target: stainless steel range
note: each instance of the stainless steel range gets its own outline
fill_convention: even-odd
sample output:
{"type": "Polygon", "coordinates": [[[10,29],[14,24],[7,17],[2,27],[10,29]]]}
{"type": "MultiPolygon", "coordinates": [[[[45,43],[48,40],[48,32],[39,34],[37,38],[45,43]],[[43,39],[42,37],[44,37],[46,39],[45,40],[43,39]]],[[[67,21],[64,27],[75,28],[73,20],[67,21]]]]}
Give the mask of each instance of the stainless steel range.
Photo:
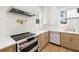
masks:
{"type": "Polygon", "coordinates": [[[27,32],[28,33],[24,33],[13,35],[10,37],[12,38],[17,42],[17,46],[16,44],[17,48],[17,52],[38,52],[38,40],[37,36],[33,33],[27,32]]]}

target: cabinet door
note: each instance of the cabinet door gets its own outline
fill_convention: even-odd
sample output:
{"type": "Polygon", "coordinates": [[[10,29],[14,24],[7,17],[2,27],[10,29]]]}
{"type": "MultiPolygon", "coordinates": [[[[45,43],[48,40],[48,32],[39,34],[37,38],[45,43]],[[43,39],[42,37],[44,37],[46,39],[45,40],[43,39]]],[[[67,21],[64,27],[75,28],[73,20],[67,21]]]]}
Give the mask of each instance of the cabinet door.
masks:
{"type": "Polygon", "coordinates": [[[61,46],[63,46],[68,48],[72,48],[72,39],[71,35],[63,33],[61,33],[61,46]]]}
{"type": "Polygon", "coordinates": [[[72,49],[79,51],[79,35],[73,35],[72,40],[72,49]]]}
{"type": "Polygon", "coordinates": [[[49,40],[49,32],[48,32],[41,34],[39,37],[38,43],[39,47],[39,51],[43,49],[47,44],[49,40]]]}
{"type": "Polygon", "coordinates": [[[73,9],[71,10],[67,10],[67,18],[74,17],[78,17],[77,9],[73,9]]]}
{"type": "Polygon", "coordinates": [[[67,10],[67,18],[70,18],[71,16],[71,11],[69,10],[67,10]]]}
{"type": "Polygon", "coordinates": [[[48,43],[50,38],[48,37],[50,37],[49,32],[46,32],[45,34],[45,38],[44,42],[45,40],[45,45],[48,43]]]}
{"type": "Polygon", "coordinates": [[[41,15],[42,15],[41,18],[41,23],[44,24],[49,24],[49,11],[48,7],[43,6],[45,7],[40,7],[41,15]]]}
{"type": "Polygon", "coordinates": [[[72,9],[71,12],[71,17],[77,17],[77,9],[72,9]]]}
{"type": "Polygon", "coordinates": [[[79,8],[77,8],[77,17],[79,17],[79,8]]]}
{"type": "Polygon", "coordinates": [[[16,45],[11,45],[13,46],[10,46],[1,50],[0,51],[3,52],[16,52],[16,45]]]}
{"type": "Polygon", "coordinates": [[[47,20],[49,20],[51,25],[52,25],[58,22],[59,17],[60,19],[59,15],[60,13],[57,7],[54,6],[48,9],[50,10],[48,11],[49,13],[49,17],[48,15],[49,19],[47,20]]]}
{"type": "Polygon", "coordinates": [[[39,51],[42,50],[45,44],[44,45],[45,35],[43,34],[42,33],[39,37],[38,43],[39,47],[39,51]]]}

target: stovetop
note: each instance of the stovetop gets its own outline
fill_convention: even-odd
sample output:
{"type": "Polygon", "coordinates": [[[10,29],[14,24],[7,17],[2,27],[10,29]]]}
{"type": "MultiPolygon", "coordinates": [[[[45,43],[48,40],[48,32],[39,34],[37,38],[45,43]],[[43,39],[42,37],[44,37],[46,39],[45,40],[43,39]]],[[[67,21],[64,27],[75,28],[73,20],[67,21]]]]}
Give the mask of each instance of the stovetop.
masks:
{"type": "Polygon", "coordinates": [[[24,33],[13,35],[10,37],[12,38],[16,41],[18,41],[25,38],[36,35],[33,33],[27,32],[25,33],[24,33]]]}

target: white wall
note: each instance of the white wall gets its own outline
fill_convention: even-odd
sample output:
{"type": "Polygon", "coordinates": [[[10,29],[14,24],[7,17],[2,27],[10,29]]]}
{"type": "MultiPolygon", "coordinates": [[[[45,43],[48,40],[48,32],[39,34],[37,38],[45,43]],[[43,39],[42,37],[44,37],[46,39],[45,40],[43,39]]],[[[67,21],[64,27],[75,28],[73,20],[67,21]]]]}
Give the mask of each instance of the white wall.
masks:
{"type": "Polygon", "coordinates": [[[6,34],[6,22],[7,24],[6,20],[6,16],[5,11],[6,13],[7,9],[5,6],[3,8],[1,5],[0,10],[0,38],[5,36],[6,34]]]}
{"type": "MultiPolygon", "coordinates": [[[[4,7],[5,6],[3,6],[1,7],[0,8],[0,28],[1,26],[0,33],[0,37],[8,36],[20,33],[31,31],[35,31],[43,29],[42,26],[43,25],[37,24],[35,23],[36,17],[35,16],[33,17],[28,18],[30,17],[28,17],[16,14],[14,14],[8,13],[8,9],[11,7],[7,6],[4,7]],[[18,24],[16,21],[16,19],[23,19],[28,21],[23,24],[18,24]]],[[[17,6],[16,8],[22,9],[22,10],[30,12],[35,14],[38,15],[40,14],[39,9],[38,7],[29,6],[25,7],[27,6],[18,6],[20,7],[17,6]]],[[[14,5],[14,7],[15,7],[15,6],[14,5]]]]}

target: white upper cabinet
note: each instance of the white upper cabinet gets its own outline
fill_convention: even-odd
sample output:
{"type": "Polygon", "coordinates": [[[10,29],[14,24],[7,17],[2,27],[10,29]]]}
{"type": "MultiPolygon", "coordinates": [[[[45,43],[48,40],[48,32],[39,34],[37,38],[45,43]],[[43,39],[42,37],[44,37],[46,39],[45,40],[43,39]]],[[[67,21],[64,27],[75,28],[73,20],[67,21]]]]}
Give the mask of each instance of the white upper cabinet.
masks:
{"type": "Polygon", "coordinates": [[[49,7],[49,14],[50,20],[50,24],[54,24],[57,23],[59,17],[59,13],[57,7],[53,6],[54,7],[49,7]]]}
{"type": "Polygon", "coordinates": [[[77,17],[77,9],[72,9],[71,12],[71,17],[77,17]]]}
{"type": "Polygon", "coordinates": [[[71,16],[71,11],[69,9],[67,12],[67,18],[70,18],[71,16]]]}
{"type": "Polygon", "coordinates": [[[78,17],[79,17],[79,13],[76,11],[78,11],[77,8],[75,9],[67,10],[67,18],[78,17]]]}
{"type": "Polygon", "coordinates": [[[41,24],[49,24],[49,11],[48,7],[40,7],[41,17],[41,21],[40,19],[41,24]]]}
{"type": "Polygon", "coordinates": [[[77,17],[79,17],[79,8],[77,8],[77,17]]]}

